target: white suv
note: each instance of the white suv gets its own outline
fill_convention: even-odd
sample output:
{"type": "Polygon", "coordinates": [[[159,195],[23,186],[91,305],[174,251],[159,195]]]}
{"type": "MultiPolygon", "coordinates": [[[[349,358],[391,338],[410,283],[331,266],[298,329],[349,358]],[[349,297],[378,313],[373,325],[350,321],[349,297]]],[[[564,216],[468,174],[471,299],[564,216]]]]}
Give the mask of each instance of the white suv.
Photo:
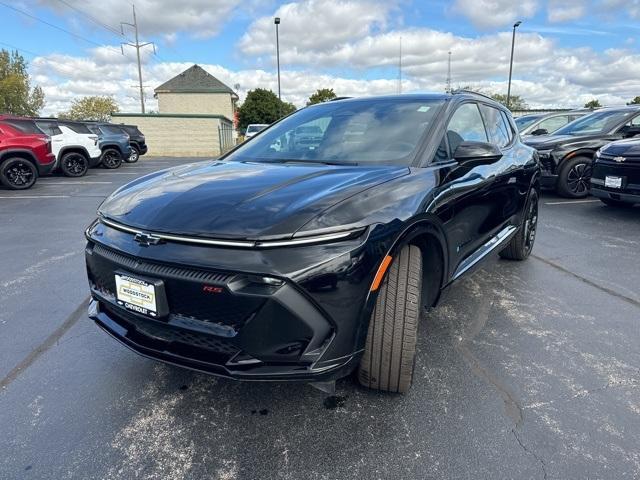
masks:
{"type": "Polygon", "coordinates": [[[101,151],[98,145],[98,136],[90,132],[84,125],[73,122],[60,123],[55,119],[35,119],[36,124],[39,128],[51,137],[52,151],[55,155],[57,165],[66,177],[80,177],[85,175],[88,169],[98,165],[101,160],[101,151]]]}

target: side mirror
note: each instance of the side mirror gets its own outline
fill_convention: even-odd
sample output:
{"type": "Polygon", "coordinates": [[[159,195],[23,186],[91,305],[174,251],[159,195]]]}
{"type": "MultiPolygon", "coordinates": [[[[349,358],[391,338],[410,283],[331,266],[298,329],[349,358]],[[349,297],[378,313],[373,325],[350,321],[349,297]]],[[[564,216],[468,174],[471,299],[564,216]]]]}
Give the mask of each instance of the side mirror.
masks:
{"type": "Polygon", "coordinates": [[[537,135],[535,136],[542,135],[547,135],[549,131],[543,128],[539,128],[531,132],[531,135],[537,135]]]}
{"type": "Polygon", "coordinates": [[[490,143],[484,142],[467,141],[460,144],[455,150],[453,156],[456,161],[460,164],[464,164],[474,162],[481,163],[492,163],[499,160],[503,155],[499,148],[495,145],[490,143]]]}

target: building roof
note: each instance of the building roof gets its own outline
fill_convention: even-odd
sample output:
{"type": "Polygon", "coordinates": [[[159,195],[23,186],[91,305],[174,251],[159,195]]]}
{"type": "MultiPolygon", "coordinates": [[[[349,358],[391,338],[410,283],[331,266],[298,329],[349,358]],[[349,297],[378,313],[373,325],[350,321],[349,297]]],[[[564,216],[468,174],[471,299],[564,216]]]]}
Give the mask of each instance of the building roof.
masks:
{"type": "Polygon", "coordinates": [[[156,88],[153,92],[158,93],[228,93],[233,96],[237,97],[236,93],[229,87],[215,77],[204,70],[203,68],[196,64],[156,88]]]}

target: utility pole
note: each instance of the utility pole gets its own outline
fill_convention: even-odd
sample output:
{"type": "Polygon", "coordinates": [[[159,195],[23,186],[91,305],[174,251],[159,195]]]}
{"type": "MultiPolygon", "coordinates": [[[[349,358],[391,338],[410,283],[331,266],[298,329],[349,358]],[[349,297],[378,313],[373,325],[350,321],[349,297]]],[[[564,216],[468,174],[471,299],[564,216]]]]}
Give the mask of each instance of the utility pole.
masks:
{"type": "MultiPolygon", "coordinates": [[[[141,44],[139,41],[138,25],[136,16],[135,5],[132,5],[133,9],[133,23],[121,22],[121,31],[124,36],[123,24],[134,28],[135,34],[135,44],[131,43],[124,43],[127,45],[136,48],[139,82],[139,86],[141,109],[142,114],[145,114],[144,92],[143,87],[142,73],[140,53],[140,49],[151,44],[153,46],[154,54],[156,53],[155,44],[152,42],[146,42],[141,44]]],[[[124,55],[123,45],[121,43],[121,49],[124,55]]]]}
{"type": "Polygon", "coordinates": [[[448,66],[447,73],[446,86],[446,90],[445,88],[446,93],[451,93],[451,56],[452,52],[450,50],[448,53],[448,66]]]}
{"type": "Polygon", "coordinates": [[[400,35],[399,42],[399,63],[398,65],[399,69],[398,74],[399,78],[398,89],[398,93],[401,94],[402,92],[402,38],[400,35]]]}

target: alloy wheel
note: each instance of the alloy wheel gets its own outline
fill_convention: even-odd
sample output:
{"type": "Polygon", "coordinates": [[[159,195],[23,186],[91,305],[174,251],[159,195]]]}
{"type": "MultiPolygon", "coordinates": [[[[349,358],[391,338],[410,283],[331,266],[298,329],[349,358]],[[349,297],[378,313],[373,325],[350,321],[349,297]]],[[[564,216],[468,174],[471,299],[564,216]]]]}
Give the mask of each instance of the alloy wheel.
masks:
{"type": "Polygon", "coordinates": [[[107,150],[104,154],[102,158],[102,162],[105,167],[109,169],[117,168],[119,166],[120,160],[116,153],[111,150],[107,150]]]}
{"type": "Polygon", "coordinates": [[[18,162],[8,167],[5,173],[6,177],[12,186],[19,188],[29,184],[34,180],[34,174],[31,168],[24,162],[18,162]]]}
{"type": "Polygon", "coordinates": [[[592,169],[590,165],[586,163],[578,163],[569,170],[567,177],[567,184],[570,191],[578,196],[588,192],[592,169]]]}
{"type": "Polygon", "coordinates": [[[128,163],[134,163],[138,161],[139,157],[138,151],[136,149],[132,149],[132,151],[130,155],[127,160],[128,163]]]}
{"type": "Polygon", "coordinates": [[[81,155],[77,154],[69,155],[65,158],[65,167],[66,171],[70,174],[74,176],[80,176],[84,172],[86,168],[86,164],[85,160],[81,155]]]}
{"type": "Polygon", "coordinates": [[[537,201],[530,203],[529,209],[527,213],[527,217],[525,223],[525,248],[528,253],[533,247],[536,235],[537,230],[538,212],[538,205],[537,201]]]}

